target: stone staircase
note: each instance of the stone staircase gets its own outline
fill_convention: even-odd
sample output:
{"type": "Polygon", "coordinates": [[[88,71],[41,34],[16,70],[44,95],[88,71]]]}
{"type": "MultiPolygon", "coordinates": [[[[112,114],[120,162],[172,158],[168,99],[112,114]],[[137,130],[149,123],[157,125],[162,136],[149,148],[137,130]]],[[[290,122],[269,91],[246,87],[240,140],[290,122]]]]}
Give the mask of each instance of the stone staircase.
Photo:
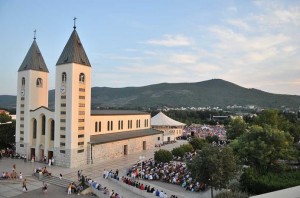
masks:
{"type": "Polygon", "coordinates": [[[53,176],[45,176],[47,177],[43,177],[38,180],[42,181],[45,182],[45,183],[54,185],[62,187],[67,188],[67,187],[69,183],[71,183],[75,182],[67,179],[62,178],[61,180],[59,177],[53,176]]]}

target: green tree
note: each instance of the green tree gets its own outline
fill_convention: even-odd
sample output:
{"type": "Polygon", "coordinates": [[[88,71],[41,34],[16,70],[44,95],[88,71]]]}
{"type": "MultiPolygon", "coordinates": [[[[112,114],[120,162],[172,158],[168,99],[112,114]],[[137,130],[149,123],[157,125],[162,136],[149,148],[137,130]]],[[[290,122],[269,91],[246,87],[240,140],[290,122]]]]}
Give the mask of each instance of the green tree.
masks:
{"type": "Polygon", "coordinates": [[[208,141],[210,143],[216,142],[217,143],[219,139],[220,138],[216,135],[212,136],[208,136],[206,137],[206,141],[208,141]]]}
{"type": "Polygon", "coordinates": [[[228,126],[227,127],[227,131],[226,136],[227,134],[227,139],[233,140],[240,136],[241,135],[245,133],[247,126],[246,122],[241,118],[237,118],[235,119],[231,119],[228,126]]]}
{"type": "Polygon", "coordinates": [[[211,185],[212,189],[211,188],[212,198],[213,196],[213,187],[219,189],[226,188],[230,180],[234,178],[237,170],[237,166],[236,161],[231,148],[229,147],[216,147],[209,145],[207,145],[194,157],[192,162],[188,164],[188,165],[195,180],[204,182],[211,185]]]}
{"type": "Polygon", "coordinates": [[[188,144],[184,144],[179,147],[181,148],[185,151],[183,152],[192,152],[193,150],[193,149],[192,145],[188,144]]]}
{"type": "Polygon", "coordinates": [[[161,149],[157,151],[155,151],[154,156],[154,160],[159,163],[162,162],[164,163],[169,162],[173,159],[173,156],[171,152],[167,150],[161,149]]]}
{"type": "Polygon", "coordinates": [[[189,142],[192,146],[194,150],[201,150],[202,148],[206,143],[207,142],[203,139],[199,138],[192,138],[190,142],[189,142]]]}
{"type": "Polygon", "coordinates": [[[12,121],[10,116],[9,116],[5,114],[0,114],[0,123],[7,123],[7,124],[1,124],[0,127],[0,149],[9,147],[9,148],[13,147],[13,146],[15,142],[15,128],[16,124],[15,121],[12,121]],[[10,122],[12,123],[8,123],[6,122],[10,122]]]}
{"type": "Polygon", "coordinates": [[[278,159],[287,159],[291,157],[292,152],[293,148],[292,146],[293,142],[293,138],[290,134],[267,125],[261,126],[255,125],[250,127],[249,131],[242,135],[231,143],[233,149],[244,163],[260,169],[266,170],[276,163],[278,159]]]}
{"type": "Polygon", "coordinates": [[[179,157],[183,157],[185,153],[184,149],[182,147],[179,147],[172,149],[172,151],[171,151],[174,156],[179,157]]]}

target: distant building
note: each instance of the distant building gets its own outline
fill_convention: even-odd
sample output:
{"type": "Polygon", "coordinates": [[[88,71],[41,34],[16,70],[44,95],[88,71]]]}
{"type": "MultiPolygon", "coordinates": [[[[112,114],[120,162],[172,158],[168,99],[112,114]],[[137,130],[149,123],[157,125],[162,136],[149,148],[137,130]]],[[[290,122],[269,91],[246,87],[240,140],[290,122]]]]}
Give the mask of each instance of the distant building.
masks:
{"type": "Polygon", "coordinates": [[[149,113],[137,111],[117,110],[101,110],[91,111],[91,66],[75,27],[56,64],[55,83],[55,109],[48,109],[48,90],[49,80],[48,76],[49,72],[38,46],[35,38],[25,58],[18,71],[18,77],[16,121],[16,152],[39,161],[46,157],[47,159],[54,158],[56,165],[67,167],[75,167],[109,158],[113,158],[154,148],[156,144],[162,143],[163,133],[150,128],[150,121],[151,117],[149,113]]]}
{"type": "Polygon", "coordinates": [[[176,140],[177,137],[182,136],[182,131],[184,127],[186,124],[179,122],[170,118],[161,112],[158,113],[158,114],[151,118],[151,124],[152,128],[165,132],[164,133],[163,141],[166,142],[172,141],[176,140]]]}

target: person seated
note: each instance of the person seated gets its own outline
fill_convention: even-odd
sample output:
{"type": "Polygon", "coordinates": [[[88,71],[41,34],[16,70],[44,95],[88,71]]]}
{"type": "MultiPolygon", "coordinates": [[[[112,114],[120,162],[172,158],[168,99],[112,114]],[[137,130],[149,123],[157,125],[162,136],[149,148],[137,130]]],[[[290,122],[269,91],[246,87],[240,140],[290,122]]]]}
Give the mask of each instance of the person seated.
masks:
{"type": "Polygon", "coordinates": [[[46,183],[44,183],[42,188],[42,192],[45,193],[47,193],[47,188],[48,188],[46,183]]]}

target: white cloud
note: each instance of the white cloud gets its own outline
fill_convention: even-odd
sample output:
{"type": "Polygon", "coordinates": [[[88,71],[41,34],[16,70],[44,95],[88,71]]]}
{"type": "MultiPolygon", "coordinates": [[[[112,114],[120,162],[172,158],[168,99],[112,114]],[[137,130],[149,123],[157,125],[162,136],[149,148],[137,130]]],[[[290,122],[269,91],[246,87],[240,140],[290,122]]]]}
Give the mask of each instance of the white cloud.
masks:
{"type": "Polygon", "coordinates": [[[149,40],[142,43],[144,43],[152,45],[155,45],[168,47],[185,46],[190,46],[192,44],[192,40],[190,38],[180,35],[173,35],[167,34],[163,36],[165,38],[161,39],[159,39],[149,40]]]}
{"type": "Polygon", "coordinates": [[[179,64],[193,64],[197,62],[197,57],[193,55],[183,54],[174,54],[169,57],[169,62],[179,64]]]}
{"type": "Polygon", "coordinates": [[[249,31],[251,29],[249,25],[244,21],[240,19],[229,19],[231,20],[227,20],[227,24],[228,23],[233,26],[243,30],[249,31]]]}

